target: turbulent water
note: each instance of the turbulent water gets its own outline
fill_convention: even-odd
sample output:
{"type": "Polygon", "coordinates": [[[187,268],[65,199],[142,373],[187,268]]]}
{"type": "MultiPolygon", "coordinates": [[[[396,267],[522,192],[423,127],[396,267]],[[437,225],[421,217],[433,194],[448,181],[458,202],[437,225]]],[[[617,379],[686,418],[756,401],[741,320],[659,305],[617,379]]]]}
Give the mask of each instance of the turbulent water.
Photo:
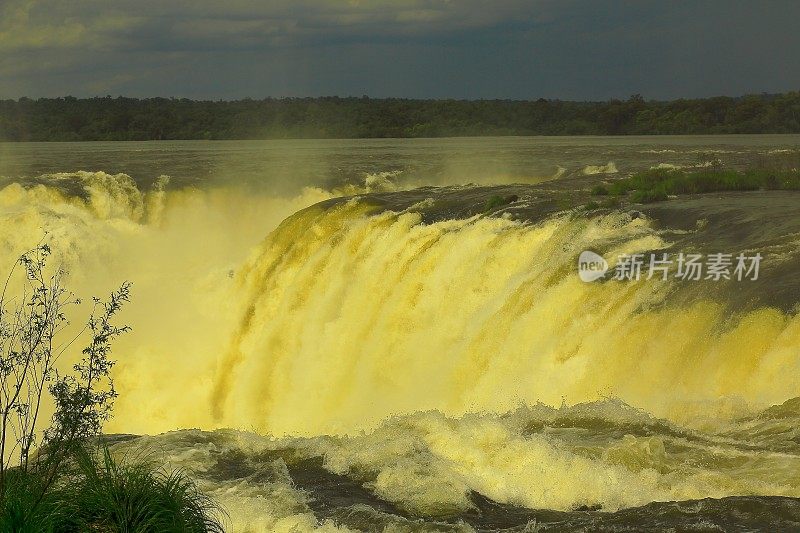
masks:
{"type": "Polygon", "coordinates": [[[800,204],[796,193],[726,193],[592,211],[571,208],[594,184],[643,169],[713,166],[800,167],[800,137],[787,136],[704,138],[610,138],[43,144],[0,145],[0,265],[44,239],[51,243],[78,295],[104,294],[126,279],[134,282],[133,302],[122,317],[135,329],[116,346],[118,398],[108,432],[149,437],[117,436],[118,453],[154,453],[176,467],[188,468],[228,510],[231,531],[514,531],[603,529],[790,530],[800,527],[800,338],[798,258],[800,251],[800,204]],[[611,258],[630,253],[763,253],[758,281],[612,280],[584,284],[577,275],[577,256],[587,249],[611,258]]]}

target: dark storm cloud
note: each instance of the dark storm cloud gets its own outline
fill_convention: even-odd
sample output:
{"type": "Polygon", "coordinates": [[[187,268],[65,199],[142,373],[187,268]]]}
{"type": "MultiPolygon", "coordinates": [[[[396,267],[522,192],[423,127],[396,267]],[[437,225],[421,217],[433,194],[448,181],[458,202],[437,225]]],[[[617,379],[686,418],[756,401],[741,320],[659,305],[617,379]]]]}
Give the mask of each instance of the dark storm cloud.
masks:
{"type": "Polygon", "coordinates": [[[742,2],[721,0],[700,2],[540,1],[415,0],[365,1],[301,0],[297,1],[139,0],[0,0],[0,97],[108,94],[185,96],[199,98],[225,98],[325,94],[422,97],[603,99],[641,93],[652,99],[800,89],[800,33],[793,27],[800,18],[800,3],[792,1],[742,2]]]}

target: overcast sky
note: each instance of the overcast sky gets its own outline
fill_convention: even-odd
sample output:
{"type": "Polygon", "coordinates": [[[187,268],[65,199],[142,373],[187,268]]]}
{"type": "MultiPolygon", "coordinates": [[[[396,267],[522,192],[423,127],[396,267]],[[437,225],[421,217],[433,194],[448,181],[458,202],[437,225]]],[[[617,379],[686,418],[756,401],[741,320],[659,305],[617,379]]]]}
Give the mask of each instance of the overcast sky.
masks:
{"type": "Polygon", "coordinates": [[[275,96],[368,95],[373,97],[456,98],[489,98],[599,100],[636,94],[660,99],[800,90],[800,1],[736,1],[505,0],[0,0],[0,98],[27,96],[99,95],[158,96],[222,99],[275,96]]]}

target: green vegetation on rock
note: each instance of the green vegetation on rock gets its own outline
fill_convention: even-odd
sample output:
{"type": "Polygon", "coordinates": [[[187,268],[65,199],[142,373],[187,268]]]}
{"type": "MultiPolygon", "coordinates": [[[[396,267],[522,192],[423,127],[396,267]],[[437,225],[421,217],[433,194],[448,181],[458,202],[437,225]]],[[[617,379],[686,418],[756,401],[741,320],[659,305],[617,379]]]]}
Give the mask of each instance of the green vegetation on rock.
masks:
{"type": "Polygon", "coordinates": [[[664,200],[672,195],[693,194],[726,191],[783,190],[800,190],[800,172],[796,169],[784,170],[754,169],[739,171],[712,167],[707,169],[689,170],[655,169],[643,172],[603,185],[595,186],[590,193],[595,196],[612,195],[618,197],[626,196],[630,201],[636,203],[647,203],[664,200]]]}

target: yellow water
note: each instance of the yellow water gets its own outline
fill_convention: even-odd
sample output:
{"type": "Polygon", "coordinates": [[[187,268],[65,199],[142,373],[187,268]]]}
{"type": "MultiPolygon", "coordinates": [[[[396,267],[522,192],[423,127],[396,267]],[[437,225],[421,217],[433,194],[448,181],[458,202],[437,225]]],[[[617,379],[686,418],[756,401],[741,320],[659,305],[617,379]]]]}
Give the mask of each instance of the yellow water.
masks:
{"type": "Polygon", "coordinates": [[[584,249],[606,249],[609,257],[670,246],[646,219],[620,214],[589,218],[562,214],[537,224],[482,217],[423,224],[418,211],[383,212],[355,199],[327,211],[311,205],[338,194],[310,188],[295,198],[279,198],[235,188],[139,191],[128,176],[84,173],[50,177],[80,183],[89,199],[63,196],[54,186],[27,189],[14,184],[0,190],[0,265],[9,265],[17,255],[46,236],[68,273],[68,284],[78,295],[105,294],[125,279],[134,281],[133,300],[120,317],[134,328],[115,348],[118,399],[107,431],[151,434],[181,428],[236,428],[276,436],[354,435],[325,453],[332,469],[344,472],[354,464],[367,463],[380,472],[373,485],[377,494],[421,513],[437,505],[464,507],[467,490],[477,490],[505,503],[564,509],[595,501],[613,509],[652,500],[746,493],[800,494],[794,461],[777,476],[661,472],[663,441],[622,441],[593,458],[542,437],[528,438],[486,413],[503,413],[538,402],[555,407],[613,397],[681,425],[701,429],[718,428],[732,418],[796,397],[800,388],[800,319],[765,307],[732,317],[723,303],[702,296],[679,308],[670,304],[668,282],[582,283],[575,272],[576,256],[584,249]],[[422,441],[433,459],[394,460],[422,441]],[[384,422],[400,415],[413,415],[407,425],[384,422]]]}
{"type": "Polygon", "coordinates": [[[490,217],[422,224],[416,212],[368,214],[369,208],[354,202],[331,211],[307,210],[287,221],[269,237],[233,281],[242,312],[212,379],[212,424],[252,428],[274,434],[317,434],[350,432],[371,427],[391,415],[434,409],[453,416],[472,411],[504,412],[520,404],[540,401],[554,406],[614,396],[659,416],[683,423],[718,417],[718,410],[737,402],[759,409],[794,396],[798,388],[800,322],[773,309],[759,309],[743,316],[729,317],[723,305],[702,298],[687,307],[673,308],[665,298],[667,283],[582,283],[574,272],[575,257],[581,250],[611,245],[609,255],[650,250],[668,245],[643,220],[620,215],[589,219],[562,216],[534,226],[490,217]]]}

